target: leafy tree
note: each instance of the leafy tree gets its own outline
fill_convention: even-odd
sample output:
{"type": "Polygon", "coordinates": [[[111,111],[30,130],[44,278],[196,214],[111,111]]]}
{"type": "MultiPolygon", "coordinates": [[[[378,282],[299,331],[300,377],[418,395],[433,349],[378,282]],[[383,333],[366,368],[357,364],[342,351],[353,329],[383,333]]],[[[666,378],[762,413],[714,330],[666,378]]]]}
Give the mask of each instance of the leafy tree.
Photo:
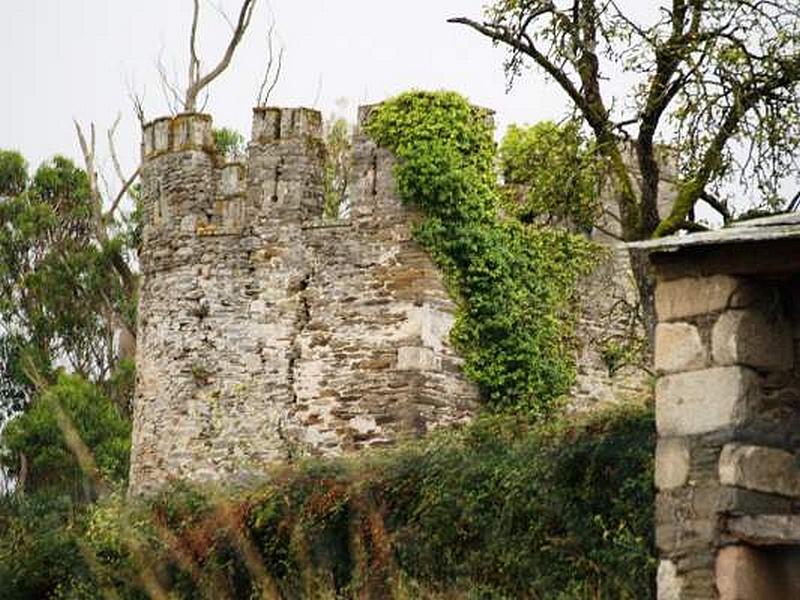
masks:
{"type": "Polygon", "coordinates": [[[5,334],[0,339],[0,429],[10,417],[23,409],[32,391],[24,374],[24,369],[22,351],[24,347],[24,341],[22,342],[13,335],[5,334]]]}
{"type": "Polygon", "coordinates": [[[234,129],[224,128],[214,129],[213,133],[216,149],[219,154],[224,157],[226,161],[234,162],[244,160],[246,153],[246,144],[244,136],[234,129]]]}
{"type": "Polygon", "coordinates": [[[348,183],[351,166],[352,132],[351,127],[344,118],[334,118],[326,125],[325,140],[327,150],[324,171],[324,216],[333,219],[338,218],[342,209],[346,210],[348,189],[348,183]]]}
{"type": "MultiPolygon", "coordinates": [[[[449,21],[467,26],[508,49],[505,69],[511,83],[529,64],[542,71],[562,89],[580,119],[588,126],[613,178],[624,240],[637,240],[697,227],[691,217],[696,204],[703,200],[728,219],[732,214],[723,190],[734,180],[755,186],[763,203],[780,204],[778,191],[783,177],[797,172],[799,152],[796,140],[800,134],[800,4],[765,0],[675,0],[659,4],[655,21],[643,24],[613,1],[581,0],[495,0],[486,8],[483,21],[459,16],[449,21]],[[658,210],[659,177],[658,142],[669,143],[679,161],[678,196],[669,214],[661,219],[658,210]],[[623,82],[633,81],[625,98],[610,98],[606,81],[620,75],[623,82]],[[631,146],[636,161],[625,160],[631,146]]],[[[652,287],[643,261],[637,259],[635,269],[644,306],[652,307],[652,287]]]]}
{"type": "Polygon", "coordinates": [[[127,475],[130,444],[130,422],[123,414],[116,403],[96,386],[75,375],[60,374],[55,383],[37,396],[25,413],[11,421],[2,433],[2,444],[9,452],[1,457],[5,467],[24,474],[19,483],[28,492],[55,490],[68,494],[76,501],[91,500],[107,481],[123,482],[127,475]]]}
{"type": "Polygon", "coordinates": [[[499,150],[501,171],[508,199],[507,210],[514,216],[527,223],[542,221],[572,226],[580,230],[591,229],[599,212],[598,194],[600,181],[599,165],[594,147],[590,147],[581,134],[578,125],[574,121],[561,126],[547,120],[529,127],[510,126],[501,143],[499,150]]]}
{"type": "Polygon", "coordinates": [[[497,0],[486,9],[486,21],[455,17],[451,22],[464,24],[510,49],[505,71],[512,81],[529,61],[542,70],[560,86],[597,139],[599,152],[609,161],[617,182],[625,239],[637,239],[666,234],[686,226],[694,204],[703,199],[728,218],[731,211],[715,194],[723,183],[738,175],[742,182],[754,181],[766,202],[776,198],[781,177],[794,172],[799,155],[795,141],[800,130],[800,106],[797,101],[800,72],[800,8],[794,3],[737,0],[673,1],[658,8],[659,19],[644,25],[618,7],[617,2],[599,3],[595,0],[497,0]],[[674,147],[682,165],[679,196],[669,216],[659,220],[656,203],[659,184],[656,140],[670,126],[664,138],[674,147]],[[638,75],[641,80],[630,88],[630,114],[624,114],[607,95],[603,82],[614,69],[638,75]],[[624,143],[631,138],[642,180],[638,191],[631,166],[626,164],[624,143]],[[735,152],[742,145],[748,152],[735,152]]]}
{"type": "Polygon", "coordinates": [[[23,191],[27,184],[28,176],[27,165],[22,155],[17,152],[0,150],[0,198],[4,197],[15,196],[23,191]]]}
{"type": "Polygon", "coordinates": [[[124,264],[128,278],[132,276],[123,256],[125,244],[120,236],[111,236],[104,230],[103,240],[97,237],[89,183],[86,174],[65,157],[55,157],[37,170],[29,186],[19,194],[0,202],[0,319],[27,356],[27,366],[46,378],[51,364],[58,360],[87,377],[102,379],[111,371],[117,360],[113,335],[119,322],[132,329],[135,310],[130,292],[117,267],[118,263],[124,264]]]}

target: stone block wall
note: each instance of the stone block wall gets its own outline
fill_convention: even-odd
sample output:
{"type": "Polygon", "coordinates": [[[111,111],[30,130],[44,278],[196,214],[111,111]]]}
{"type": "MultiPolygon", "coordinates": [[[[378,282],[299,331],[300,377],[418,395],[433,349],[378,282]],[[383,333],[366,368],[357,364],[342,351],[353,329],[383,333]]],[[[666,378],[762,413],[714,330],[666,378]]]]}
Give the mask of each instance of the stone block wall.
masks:
{"type": "Polygon", "coordinates": [[[659,600],[758,600],[800,597],[800,388],[800,367],[796,358],[800,352],[800,281],[794,276],[768,278],[757,275],[711,274],[694,269],[690,262],[678,268],[660,269],[656,295],[658,322],[655,334],[656,408],[658,439],[654,479],[657,487],[656,538],[660,559],[657,584],[659,600]]]}
{"type": "Polygon", "coordinates": [[[459,359],[447,342],[455,308],[430,257],[411,239],[411,226],[419,216],[401,203],[392,177],[393,155],[360,134],[355,135],[349,220],[333,222],[322,220],[324,151],[319,113],[308,109],[255,109],[247,163],[224,164],[214,150],[211,118],[196,113],[158,120],[144,127],[142,172],[145,226],[142,251],[137,354],[137,378],[130,487],[133,494],[148,491],[175,477],[201,481],[244,478],[262,471],[266,464],[306,454],[336,455],[363,447],[381,445],[434,427],[468,420],[477,407],[478,391],[461,373],[459,359]]]}
{"type": "Polygon", "coordinates": [[[602,405],[649,401],[652,395],[651,375],[649,369],[650,358],[646,348],[646,334],[639,312],[639,299],[627,250],[622,243],[613,243],[606,239],[599,239],[607,253],[591,273],[579,282],[578,292],[580,316],[576,329],[576,382],[570,394],[570,409],[579,411],[592,409],[602,405]],[[627,348],[632,344],[634,350],[628,357],[614,352],[627,348]]]}
{"type": "MultiPolygon", "coordinates": [[[[578,293],[580,300],[580,318],[577,329],[577,381],[571,392],[570,407],[578,410],[591,409],[599,405],[649,401],[652,395],[651,355],[648,349],[647,331],[642,320],[637,289],[628,248],[623,241],[617,194],[610,182],[601,192],[600,202],[601,210],[595,227],[589,237],[606,249],[606,253],[592,273],[580,282],[578,293]]],[[[659,148],[660,179],[658,211],[663,218],[668,215],[677,196],[676,184],[678,180],[676,156],[665,148],[659,148]]],[[[623,156],[630,171],[635,189],[639,190],[641,177],[635,151],[631,145],[623,156]]]]}

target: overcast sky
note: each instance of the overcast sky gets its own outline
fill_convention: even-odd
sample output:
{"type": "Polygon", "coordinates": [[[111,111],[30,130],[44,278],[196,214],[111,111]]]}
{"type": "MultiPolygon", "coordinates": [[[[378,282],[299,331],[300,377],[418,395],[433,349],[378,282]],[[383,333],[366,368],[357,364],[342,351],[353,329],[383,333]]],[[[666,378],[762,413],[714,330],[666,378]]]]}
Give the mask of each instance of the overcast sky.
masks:
{"type": "MultiPolygon", "coordinates": [[[[480,16],[483,0],[405,0],[393,3],[373,0],[272,0],[270,5],[260,0],[253,24],[229,71],[212,84],[207,111],[214,115],[216,125],[234,127],[249,137],[250,117],[265,63],[268,10],[273,11],[278,35],[285,48],[284,69],[270,104],[290,106],[315,104],[326,115],[335,110],[339,99],[347,99],[353,115],[358,104],[375,102],[410,88],[453,89],[466,95],[473,102],[496,110],[499,129],[504,130],[509,122],[529,122],[562,116],[567,108],[563,97],[555,87],[530,72],[507,94],[502,64],[505,53],[466,28],[445,23],[450,16],[480,16]]],[[[117,143],[127,167],[135,168],[140,134],[128,95],[129,88],[144,96],[147,118],[154,118],[170,112],[159,85],[156,64],[158,56],[179,80],[185,76],[192,0],[0,0],[0,68],[3,84],[0,96],[0,147],[20,150],[32,166],[58,152],[77,158],[79,154],[72,118],[84,123],[94,121],[98,128],[99,154],[106,156],[104,133],[120,111],[123,116],[117,143]]],[[[217,61],[228,35],[225,22],[205,3],[199,45],[205,66],[217,61]]],[[[235,18],[239,0],[223,0],[222,4],[235,18]]]]}

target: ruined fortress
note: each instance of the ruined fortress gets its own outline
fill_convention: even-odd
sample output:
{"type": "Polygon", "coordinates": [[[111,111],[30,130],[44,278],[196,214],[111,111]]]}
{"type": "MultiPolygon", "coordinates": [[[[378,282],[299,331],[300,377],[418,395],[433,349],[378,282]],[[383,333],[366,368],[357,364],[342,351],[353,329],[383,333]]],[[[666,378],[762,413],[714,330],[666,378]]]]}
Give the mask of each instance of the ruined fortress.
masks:
{"type": "Polygon", "coordinates": [[[324,151],[320,113],[308,109],[255,109],[247,163],[225,164],[215,151],[211,119],[207,115],[189,114],[157,120],[144,128],[142,179],[145,217],[137,349],[137,378],[130,484],[132,493],[146,491],[174,478],[206,480],[239,478],[262,470],[264,464],[306,454],[333,455],[368,446],[381,445],[434,427],[468,420],[477,408],[478,389],[461,374],[459,359],[447,342],[455,308],[429,255],[411,239],[411,226],[419,216],[400,202],[392,176],[393,156],[357,132],[354,140],[349,219],[329,222],[322,218],[324,151]]]}
{"type": "MultiPolygon", "coordinates": [[[[353,143],[348,217],[340,220],[323,219],[325,151],[320,113],[309,109],[261,108],[254,110],[252,135],[246,163],[226,163],[215,149],[210,116],[192,113],[157,120],[144,127],[142,153],[144,227],[141,259],[136,388],[130,488],[134,494],[156,488],[170,479],[231,480],[262,472],[264,465],[302,455],[336,455],[364,447],[381,445],[440,426],[467,421],[478,410],[479,390],[461,374],[461,361],[447,341],[456,308],[428,254],[412,239],[411,230],[420,215],[400,201],[393,177],[394,156],[360,132],[371,107],[362,107],[353,143]]],[[[573,391],[574,409],[648,394],[648,374],[634,365],[611,372],[601,353],[608,338],[629,336],[628,314],[618,308],[634,305],[636,296],[626,252],[618,246],[585,285],[583,315],[579,330],[578,381],[573,391]]]]}
{"type": "MultiPolygon", "coordinates": [[[[320,114],[306,109],[256,109],[247,164],[225,163],[215,151],[210,116],[190,114],[158,120],[144,127],[142,179],[145,215],[132,459],[130,484],[133,494],[153,489],[172,478],[232,480],[261,472],[265,464],[308,454],[333,455],[364,447],[381,445],[440,426],[468,420],[476,411],[480,394],[460,371],[460,361],[447,342],[455,308],[431,259],[412,239],[411,228],[420,215],[401,203],[392,176],[394,156],[357,132],[354,141],[349,218],[333,222],[322,218],[324,151],[320,114]]],[[[655,464],[658,597],[663,600],[705,599],[744,600],[800,597],[800,366],[800,217],[791,214],[717,232],[633,244],[649,254],[657,276],[655,345],[657,448],[655,464]]],[[[644,393],[648,386],[647,375],[633,370],[609,374],[593,336],[621,331],[625,323],[612,313],[616,304],[635,301],[626,252],[618,245],[584,287],[576,399],[592,403],[644,393]]]]}

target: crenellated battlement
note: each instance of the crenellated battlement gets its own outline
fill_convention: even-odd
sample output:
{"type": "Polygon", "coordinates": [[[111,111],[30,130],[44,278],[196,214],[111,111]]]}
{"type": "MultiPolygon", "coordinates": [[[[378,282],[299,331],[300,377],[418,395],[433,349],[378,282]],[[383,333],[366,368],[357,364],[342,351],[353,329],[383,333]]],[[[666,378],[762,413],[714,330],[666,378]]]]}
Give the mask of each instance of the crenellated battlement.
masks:
{"type": "Polygon", "coordinates": [[[142,158],[145,162],[167,152],[180,152],[190,150],[200,150],[215,153],[212,118],[210,115],[198,113],[185,113],[172,117],[165,117],[157,119],[143,126],[142,158]]]}
{"type": "Polygon", "coordinates": [[[256,107],[253,111],[252,142],[258,144],[263,144],[295,138],[308,138],[322,140],[322,117],[319,111],[305,108],[256,107]]]}
{"type": "Polygon", "coordinates": [[[150,249],[172,244],[175,238],[205,238],[223,235],[248,236],[256,224],[275,220],[306,222],[321,219],[323,199],[324,145],[322,141],[322,120],[319,111],[303,108],[257,108],[253,112],[253,133],[245,162],[225,162],[215,149],[212,116],[193,113],[158,119],[144,125],[142,148],[144,181],[145,235],[150,249]]]}

